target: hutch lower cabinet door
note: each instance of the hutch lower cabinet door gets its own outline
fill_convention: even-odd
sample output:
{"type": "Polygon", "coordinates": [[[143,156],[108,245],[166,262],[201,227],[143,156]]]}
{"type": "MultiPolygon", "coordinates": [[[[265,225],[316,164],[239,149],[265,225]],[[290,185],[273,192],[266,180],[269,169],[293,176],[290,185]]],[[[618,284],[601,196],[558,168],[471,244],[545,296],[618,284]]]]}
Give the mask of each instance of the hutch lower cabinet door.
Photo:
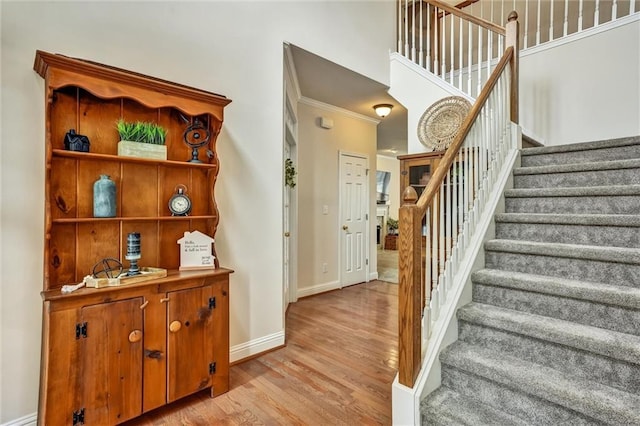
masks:
{"type": "Polygon", "coordinates": [[[168,300],[168,338],[167,357],[168,361],[167,402],[171,402],[200,390],[211,387],[211,395],[218,394],[228,389],[220,389],[220,382],[217,389],[213,382],[215,374],[219,368],[223,369],[223,364],[219,364],[216,355],[216,347],[224,347],[224,340],[215,335],[222,320],[217,313],[225,309],[227,292],[226,286],[222,283],[203,287],[169,292],[167,296],[168,300]]]}
{"type": "Polygon", "coordinates": [[[79,405],[75,412],[84,410],[84,423],[91,425],[116,424],[140,415],[142,411],[142,396],[143,314],[140,307],[143,303],[142,297],[122,301],[93,305],[82,308],[79,344],[80,383],[78,385],[80,398],[79,405]]]}

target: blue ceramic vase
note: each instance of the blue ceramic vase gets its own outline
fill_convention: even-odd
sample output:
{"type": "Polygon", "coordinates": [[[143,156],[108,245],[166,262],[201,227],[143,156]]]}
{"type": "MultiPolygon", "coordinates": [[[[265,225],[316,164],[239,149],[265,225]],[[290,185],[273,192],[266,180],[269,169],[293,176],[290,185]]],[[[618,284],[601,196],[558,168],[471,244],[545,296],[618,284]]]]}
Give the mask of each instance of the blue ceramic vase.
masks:
{"type": "Polygon", "coordinates": [[[94,217],[116,217],[116,187],[114,181],[107,175],[100,175],[100,179],[95,182],[93,188],[93,205],[94,217]]]}

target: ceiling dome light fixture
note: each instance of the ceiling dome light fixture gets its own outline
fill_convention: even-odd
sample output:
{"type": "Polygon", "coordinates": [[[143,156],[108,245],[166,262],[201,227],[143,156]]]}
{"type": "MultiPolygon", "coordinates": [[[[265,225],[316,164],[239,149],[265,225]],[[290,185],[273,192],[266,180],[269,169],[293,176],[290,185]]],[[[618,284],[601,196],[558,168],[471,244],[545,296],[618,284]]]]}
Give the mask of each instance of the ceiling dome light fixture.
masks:
{"type": "Polygon", "coordinates": [[[378,116],[379,116],[383,118],[387,116],[391,111],[393,107],[393,105],[389,104],[378,104],[373,106],[373,108],[378,116]]]}

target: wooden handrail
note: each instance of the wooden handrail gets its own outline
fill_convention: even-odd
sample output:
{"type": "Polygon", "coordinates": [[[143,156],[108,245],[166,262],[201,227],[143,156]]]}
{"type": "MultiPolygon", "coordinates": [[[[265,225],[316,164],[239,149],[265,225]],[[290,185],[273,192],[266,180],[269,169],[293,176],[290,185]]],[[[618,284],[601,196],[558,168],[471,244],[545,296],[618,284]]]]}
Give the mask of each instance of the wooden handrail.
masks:
{"type": "Polygon", "coordinates": [[[484,28],[502,35],[506,35],[506,28],[492,22],[466,13],[455,7],[441,2],[437,0],[421,0],[432,5],[433,5],[449,13],[471,22],[484,28]]]}

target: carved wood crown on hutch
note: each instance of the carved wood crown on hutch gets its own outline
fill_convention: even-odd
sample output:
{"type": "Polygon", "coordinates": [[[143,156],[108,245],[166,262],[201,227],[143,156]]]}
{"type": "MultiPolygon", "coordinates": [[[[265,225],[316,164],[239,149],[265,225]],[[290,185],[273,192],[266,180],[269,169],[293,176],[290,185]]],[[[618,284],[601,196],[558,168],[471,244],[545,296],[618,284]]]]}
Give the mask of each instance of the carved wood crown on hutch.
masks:
{"type": "Polygon", "coordinates": [[[65,86],[75,86],[80,87],[99,97],[108,99],[119,98],[130,98],[149,108],[174,107],[191,116],[210,114],[222,123],[224,107],[232,101],[221,95],[114,67],[90,61],[37,50],[33,69],[43,78],[50,89],[58,89],[65,86]]]}

